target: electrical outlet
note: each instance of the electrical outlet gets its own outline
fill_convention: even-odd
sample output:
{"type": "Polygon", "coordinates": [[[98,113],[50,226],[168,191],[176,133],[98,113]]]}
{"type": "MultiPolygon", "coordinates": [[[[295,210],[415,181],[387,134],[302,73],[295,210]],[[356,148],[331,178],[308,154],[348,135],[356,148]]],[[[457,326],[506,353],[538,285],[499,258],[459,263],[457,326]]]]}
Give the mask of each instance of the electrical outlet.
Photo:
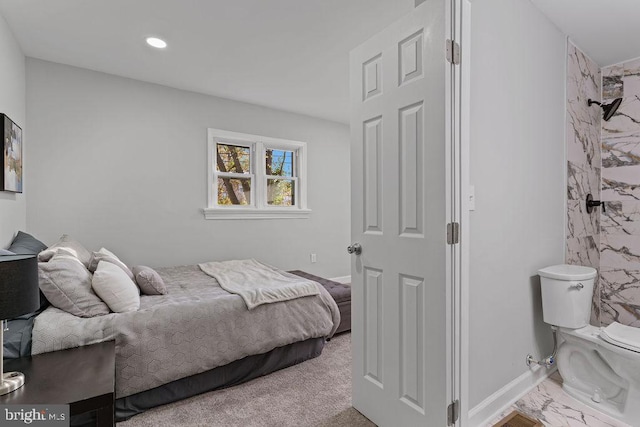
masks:
{"type": "Polygon", "coordinates": [[[316,263],[317,261],[317,255],[315,253],[311,253],[310,255],[310,259],[311,263],[316,263]]]}

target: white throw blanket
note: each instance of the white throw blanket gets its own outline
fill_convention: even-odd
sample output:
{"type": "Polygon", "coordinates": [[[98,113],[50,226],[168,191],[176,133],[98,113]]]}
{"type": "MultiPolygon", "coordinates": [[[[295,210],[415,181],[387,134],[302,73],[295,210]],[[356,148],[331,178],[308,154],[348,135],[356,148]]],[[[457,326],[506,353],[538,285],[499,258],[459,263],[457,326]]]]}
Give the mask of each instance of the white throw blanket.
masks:
{"type": "Polygon", "coordinates": [[[218,281],[221,287],[228,292],[241,296],[250,310],[262,304],[279,302],[309,296],[318,295],[319,291],[316,282],[282,271],[252,259],[248,260],[237,260],[218,262],[211,262],[199,264],[201,270],[218,281]]]}

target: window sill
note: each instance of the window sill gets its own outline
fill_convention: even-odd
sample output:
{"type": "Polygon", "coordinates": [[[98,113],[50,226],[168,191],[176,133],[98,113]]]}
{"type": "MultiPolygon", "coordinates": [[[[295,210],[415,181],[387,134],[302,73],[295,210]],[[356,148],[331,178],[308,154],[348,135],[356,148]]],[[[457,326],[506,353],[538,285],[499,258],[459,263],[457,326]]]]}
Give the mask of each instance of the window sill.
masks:
{"type": "Polygon", "coordinates": [[[309,209],[253,209],[249,208],[245,209],[223,208],[204,208],[203,212],[206,220],[233,220],[256,219],[264,220],[265,219],[308,219],[312,211],[309,209]]]}

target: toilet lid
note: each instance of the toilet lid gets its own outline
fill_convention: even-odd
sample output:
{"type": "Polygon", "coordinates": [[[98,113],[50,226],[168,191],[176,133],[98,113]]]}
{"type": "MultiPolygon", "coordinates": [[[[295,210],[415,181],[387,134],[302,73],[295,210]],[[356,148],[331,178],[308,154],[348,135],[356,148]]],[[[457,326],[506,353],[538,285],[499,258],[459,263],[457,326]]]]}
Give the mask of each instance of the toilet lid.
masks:
{"type": "Polygon", "coordinates": [[[600,337],[611,344],[637,352],[640,352],[640,328],[623,325],[616,322],[614,322],[600,331],[600,337]]]}

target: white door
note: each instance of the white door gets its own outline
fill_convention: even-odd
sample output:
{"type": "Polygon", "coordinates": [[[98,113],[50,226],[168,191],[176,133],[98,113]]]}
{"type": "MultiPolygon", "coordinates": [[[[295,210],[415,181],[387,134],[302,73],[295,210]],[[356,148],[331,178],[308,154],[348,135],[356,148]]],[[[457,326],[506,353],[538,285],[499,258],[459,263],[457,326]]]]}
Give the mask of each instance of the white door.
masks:
{"type": "Polygon", "coordinates": [[[352,255],[352,298],[353,406],[380,426],[429,426],[442,427],[447,425],[447,408],[453,398],[452,357],[452,321],[453,245],[447,245],[447,224],[453,220],[452,135],[452,84],[453,65],[447,61],[446,44],[452,33],[453,0],[427,0],[410,14],[351,52],[350,62],[351,94],[352,242],[361,244],[362,253],[352,255]]]}

